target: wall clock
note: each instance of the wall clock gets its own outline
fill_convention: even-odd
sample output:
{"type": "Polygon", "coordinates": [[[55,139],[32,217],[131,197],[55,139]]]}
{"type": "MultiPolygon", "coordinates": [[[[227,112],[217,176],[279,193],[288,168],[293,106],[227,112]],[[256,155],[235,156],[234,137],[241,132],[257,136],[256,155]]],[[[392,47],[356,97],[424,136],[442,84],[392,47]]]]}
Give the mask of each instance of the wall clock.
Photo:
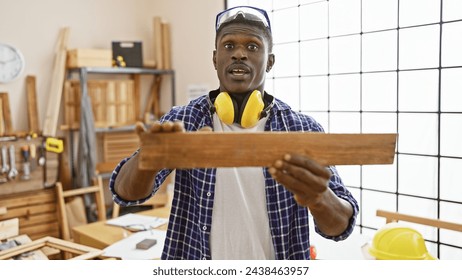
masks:
{"type": "Polygon", "coordinates": [[[0,83],[7,83],[12,81],[18,77],[24,70],[25,64],[24,58],[21,52],[16,48],[8,44],[0,43],[0,83]]]}

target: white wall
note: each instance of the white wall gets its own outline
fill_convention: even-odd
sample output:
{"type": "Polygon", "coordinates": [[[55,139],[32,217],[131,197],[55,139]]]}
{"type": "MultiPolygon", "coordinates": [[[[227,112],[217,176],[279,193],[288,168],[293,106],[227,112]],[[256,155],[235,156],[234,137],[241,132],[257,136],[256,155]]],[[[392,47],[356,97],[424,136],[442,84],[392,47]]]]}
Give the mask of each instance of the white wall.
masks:
{"type": "MultiPolygon", "coordinates": [[[[171,24],[172,62],[176,75],[177,105],[184,104],[189,100],[186,93],[189,84],[206,84],[213,88],[218,86],[215,72],[212,65],[212,53],[214,46],[214,22],[216,13],[224,7],[224,1],[204,0],[187,1],[177,0],[44,0],[37,1],[22,0],[0,0],[0,41],[18,47],[22,52],[26,61],[26,68],[22,75],[14,81],[6,84],[0,84],[0,92],[9,92],[13,123],[13,128],[17,131],[27,131],[28,127],[26,109],[27,104],[25,86],[25,76],[34,74],[37,79],[37,89],[40,124],[43,125],[53,68],[54,51],[60,29],[65,26],[70,27],[69,48],[110,48],[112,40],[143,40],[143,56],[145,60],[154,60],[152,17],[159,16],[171,24]]],[[[167,110],[171,103],[168,84],[162,90],[166,97],[162,101],[162,110],[167,110]]],[[[145,85],[142,94],[147,94],[145,85]]]]}

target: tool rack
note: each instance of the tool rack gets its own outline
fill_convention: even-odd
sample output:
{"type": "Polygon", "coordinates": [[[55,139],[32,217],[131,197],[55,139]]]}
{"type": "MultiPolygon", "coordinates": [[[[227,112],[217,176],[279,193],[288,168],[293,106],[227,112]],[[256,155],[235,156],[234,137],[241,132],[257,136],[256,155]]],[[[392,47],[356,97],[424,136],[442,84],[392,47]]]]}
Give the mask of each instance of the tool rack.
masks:
{"type": "Polygon", "coordinates": [[[5,136],[0,138],[0,152],[3,147],[6,152],[6,162],[0,160],[0,167],[3,167],[4,163],[8,165],[7,171],[0,175],[3,180],[0,184],[0,221],[17,218],[19,219],[19,234],[27,234],[31,239],[35,239],[47,236],[59,237],[59,229],[57,219],[55,190],[53,186],[57,179],[58,175],[58,155],[54,153],[45,152],[43,137],[31,138],[27,137],[5,136]],[[34,144],[36,149],[35,157],[29,154],[30,172],[28,178],[24,177],[24,158],[21,152],[21,148],[27,146],[33,154],[34,144]],[[8,174],[11,170],[10,151],[14,151],[15,166],[17,170],[15,178],[8,178],[8,174]]]}
{"type": "Polygon", "coordinates": [[[0,137],[0,197],[3,195],[18,193],[29,191],[40,190],[52,185],[57,181],[58,159],[56,154],[46,152],[44,146],[44,141],[43,137],[35,137],[37,138],[25,137],[8,136],[6,137],[0,137]],[[25,153],[22,151],[25,147],[29,148],[27,161],[24,157],[25,153]],[[14,166],[16,172],[12,171],[14,166]]]}

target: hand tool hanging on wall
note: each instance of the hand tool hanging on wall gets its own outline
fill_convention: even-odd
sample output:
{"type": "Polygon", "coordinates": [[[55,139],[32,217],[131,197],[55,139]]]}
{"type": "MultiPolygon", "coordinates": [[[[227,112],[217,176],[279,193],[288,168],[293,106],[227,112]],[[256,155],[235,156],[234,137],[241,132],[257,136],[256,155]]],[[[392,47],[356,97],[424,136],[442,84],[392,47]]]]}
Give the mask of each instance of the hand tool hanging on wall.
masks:
{"type": "Polygon", "coordinates": [[[8,181],[7,177],[7,173],[9,169],[9,167],[7,161],[7,155],[6,146],[2,146],[1,150],[2,166],[1,170],[0,171],[2,177],[0,179],[0,183],[5,183],[8,181]]]}
{"type": "Polygon", "coordinates": [[[9,150],[10,165],[10,169],[8,173],[8,179],[13,180],[15,179],[18,174],[18,170],[16,169],[15,154],[15,149],[14,145],[10,145],[9,150]]]}
{"type": "Polygon", "coordinates": [[[46,140],[45,145],[46,151],[57,153],[62,153],[64,149],[64,147],[63,140],[61,139],[49,137],[46,140]]]}
{"type": "Polygon", "coordinates": [[[30,150],[28,145],[25,145],[21,147],[21,153],[23,160],[22,167],[22,171],[21,180],[29,180],[30,178],[30,150]]]}
{"type": "Polygon", "coordinates": [[[2,165],[1,172],[0,172],[3,177],[4,180],[7,180],[8,173],[9,169],[7,153],[7,148],[4,144],[1,148],[2,165]]]}
{"type": "Polygon", "coordinates": [[[44,166],[46,162],[45,152],[45,148],[44,145],[40,145],[38,148],[38,162],[39,166],[44,166]]]}
{"type": "MultiPolygon", "coordinates": [[[[58,154],[62,154],[64,150],[64,143],[62,139],[60,139],[52,137],[47,137],[45,140],[39,148],[39,157],[38,162],[40,166],[46,165],[47,159],[46,161],[46,156],[47,152],[50,152],[58,154]]],[[[54,186],[57,182],[47,182],[48,177],[47,176],[47,168],[44,168],[44,186],[45,188],[54,186]]]]}
{"type": "Polygon", "coordinates": [[[30,169],[32,173],[36,168],[37,166],[37,149],[35,144],[31,143],[29,146],[30,152],[30,169]]]}

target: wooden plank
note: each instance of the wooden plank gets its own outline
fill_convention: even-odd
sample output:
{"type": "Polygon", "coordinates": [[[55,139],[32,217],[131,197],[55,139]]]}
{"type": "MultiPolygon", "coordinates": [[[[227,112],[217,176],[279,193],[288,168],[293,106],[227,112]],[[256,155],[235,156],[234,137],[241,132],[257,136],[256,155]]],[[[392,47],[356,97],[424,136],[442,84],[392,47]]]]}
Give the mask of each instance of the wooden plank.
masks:
{"type": "Polygon", "coordinates": [[[73,196],[86,194],[99,192],[100,188],[99,186],[93,186],[89,187],[81,188],[69,190],[66,191],[62,194],[64,198],[73,196]]]}
{"type": "Polygon", "coordinates": [[[28,192],[19,193],[6,196],[2,197],[0,201],[0,206],[4,206],[8,208],[13,208],[26,206],[40,204],[50,203],[55,203],[56,199],[56,195],[53,189],[48,189],[48,190],[28,192]]]}
{"type": "Polygon", "coordinates": [[[155,86],[155,87],[151,93],[154,96],[153,101],[150,105],[153,107],[151,109],[156,119],[160,119],[162,114],[160,110],[160,93],[163,77],[159,75],[154,77],[156,85],[155,86]]]}
{"type": "Polygon", "coordinates": [[[401,221],[405,221],[417,224],[419,224],[456,231],[462,232],[462,224],[461,224],[434,219],[427,218],[398,213],[396,212],[391,212],[383,210],[376,210],[376,216],[385,217],[387,223],[401,221]]]}
{"type": "Polygon", "coordinates": [[[0,240],[1,240],[15,236],[17,236],[19,233],[19,220],[16,218],[7,220],[3,221],[0,221],[0,240]]]}
{"type": "Polygon", "coordinates": [[[123,158],[131,155],[139,146],[139,138],[135,132],[129,131],[131,132],[121,132],[105,133],[103,136],[103,162],[118,162],[123,158]]]}
{"type": "Polygon", "coordinates": [[[0,99],[0,136],[4,136],[5,134],[5,128],[3,114],[3,103],[1,97],[0,99]]]}
{"type": "Polygon", "coordinates": [[[185,133],[144,133],[140,134],[141,146],[139,168],[146,170],[157,170],[161,168],[198,168],[221,167],[256,166],[271,166],[277,160],[282,158],[285,153],[296,153],[305,155],[324,165],[347,165],[388,164],[393,163],[396,143],[396,134],[334,134],[299,132],[228,133],[206,132],[187,132],[185,133]]]}
{"type": "Polygon", "coordinates": [[[117,108],[116,97],[115,84],[111,82],[111,83],[108,84],[108,89],[106,93],[106,114],[105,119],[107,127],[108,126],[113,126],[117,124],[117,108]]]}
{"type": "Polygon", "coordinates": [[[32,218],[34,214],[35,215],[39,214],[44,213],[56,212],[56,204],[54,203],[48,203],[44,204],[39,204],[26,207],[14,208],[7,208],[9,209],[8,213],[3,216],[6,218],[19,217],[23,217],[27,219],[32,218]]]}
{"type": "Polygon", "coordinates": [[[6,135],[12,135],[13,131],[12,121],[11,114],[10,106],[9,97],[8,93],[4,92],[3,92],[1,93],[0,94],[0,98],[2,101],[2,112],[3,124],[4,134],[1,136],[6,135]]]}
{"type": "Polygon", "coordinates": [[[162,21],[161,17],[157,16],[155,16],[153,21],[154,37],[153,35],[154,41],[154,51],[155,55],[156,65],[158,69],[164,69],[163,60],[163,54],[162,45],[163,47],[162,40],[162,21]]]}
{"type": "Polygon", "coordinates": [[[57,237],[61,237],[60,230],[59,232],[59,227],[58,223],[54,223],[54,228],[44,232],[38,232],[32,231],[32,232],[28,234],[32,240],[34,240],[48,236],[57,237]]]}
{"type": "MultiPolygon", "coordinates": [[[[34,236],[33,240],[34,239],[38,238],[38,236],[46,236],[53,235],[54,232],[58,232],[56,231],[59,230],[59,225],[57,221],[54,221],[56,222],[38,225],[31,227],[21,227],[21,225],[20,224],[19,233],[22,234],[26,234],[30,236],[30,237],[34,236]]],[[[59,236],[59,233],[56,235],[54,236],[59,236]]]]}
{"type": "Polygon", "coordinates": [[[133,107],[133,111],[134,119],[140,121],[144,118],[140,115],[140,105],[141,79],[141,75],[137,74],[133,74],[133,103],[134,101],[133,107]]]}
{"type": "Polygon", "coordinates": [[[149,95],[147,101],[145,105],[144,115],[145,121],[146,123],[150,123],[147,120],[151,114],[155,116],[158,120],[160,117],[160,97],[159,93],[161,86],[162,81],[162,77],[163,76],[157,75],[153,77],[153,78],[149,95]]]}
{"type": "Polygon", "coordinates": [[[112,49],[73,49],[67,51],[67,68],[88,67],[112,67],[112,49]]]}
{"type": "Polygon", "coordinates": [[[66,68],[67,48],[69,33],[69,28],[65,27],[60,30],[55,59],[53,68],[53,72],[51,84],[49,92],[47,96],[48,101],[44,123],[43,128],[43,135],[50,137],[56,137],[56,134],[58,126],[58,122],[60,106],[64,83],[66,68]]]}
{"type": "MultiPolygon", "coordinates": [[[[99,126],[103,126],[107,125],[106,118],[106,96],[110,88],[114,89],[114,82],[107,80],[92,80],[87,82],[88,90],[88,94],[90,98],[92,105],[92,110],[94,117],[95,127],[99,126]]],[[[81,97],[80,88],[80,84],[78,81],[76,84],[76,90],[80,93],[78,94],[79,98],[76,104],[76,109],[79,112],[76,125],[80,127],[80,95],[81,97]]]]}
{"type": "Polygon", "coordinates": [[[117,123],[124,124],[128,123],[128,109],[129,105],[128,88],[123,84],[118,84],[116,90],[116,99],[117,123]]]}
{"type": "Polygon", "coordinates": [[[51,223],[56,222],[57,218],[56,215],[56,211],[51,211],[53,212],[49,212],[34,214],[28,217],[19,217],[20,221],[20,226],[23,227],[29,227],[37,225],[51,223]]]}
{"type": "Polygon", "coordinates": [[[38,106],[37,102],[36,85],[36,77],[30,75],[26,77],[26,81],[27,103],[28,113],[29,131],[32,132],[38,133],[40,132],[39,121],[38,106]]]}
{"type": "MultiPolygon", "coordinates": [[[[19,259],[20,260],[48,260],[47,256],[40,250],[36,250],[31,252],[34,254],[28,254],[24,256],[20,256],[19,259]]],[[[32,242],[31,238],[27,235],[20,235],[9,239],[7,240],[14,240],[18,242],[20,243],[18,244],[23,244],[27,243],[32,242]]]]}
{"type": "Polygon", "coordinates": [[[58,249],[64,252],[68,252],[79,255],[72,260],[85,259],[92,259],[101,255],[104,251],[67,241],[52,237],[45,237],[28,243],[2,251],[0,253],[0,260],[4,260],[19,255],[23,253],[28,252],[35,250],[40,249],[46,246],[58,249]]]}
{"type": "Polygon", "coordinates": [[[162,22],[161,26],[162,30],[162,35],[163,65],[164,69],[172,69],[171,62],[171,54],[170,33],[170,24],[165,22],[162,22]]]}
{"type": "Polygon", "coordinates": [[[65,81],[64,86],[64,97],[63,95],[64,100],[63,105],[64,103],[64,123],[67,125],[72,126],[73,123],[75,123],[75,113],[74,96],[75,94],[72,89],[71,85],[71,81],[65,81]]]}

